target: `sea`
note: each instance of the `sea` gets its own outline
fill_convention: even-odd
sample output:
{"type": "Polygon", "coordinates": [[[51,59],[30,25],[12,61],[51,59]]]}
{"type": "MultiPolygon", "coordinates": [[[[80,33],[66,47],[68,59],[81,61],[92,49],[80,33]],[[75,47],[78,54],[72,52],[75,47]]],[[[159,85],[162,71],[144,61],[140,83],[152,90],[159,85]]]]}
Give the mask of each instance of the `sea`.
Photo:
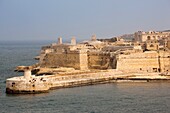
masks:
{"type": "Polygon", "coordinates": [[[6,79],[11,77],[18,76],[22,76],[23,73],[19,73],[13,72],[16,66],[24,65],[28,66],[33,64],[37,62],[34,58],[36,56],[40,53],[40,48],[44,45],[50,44],[52,42],[44,41],[38,41],[32,42],[27,41],[19,42],[21,41],[13,42],[4,42],[0,42],[0,113],[170,113],[170,82],[153,82],[121,83],[112,83],[95,85],[79,87],[58,89],[52,90],[48,93],[36,94],[5,94],[6,83],[6,79]]]}

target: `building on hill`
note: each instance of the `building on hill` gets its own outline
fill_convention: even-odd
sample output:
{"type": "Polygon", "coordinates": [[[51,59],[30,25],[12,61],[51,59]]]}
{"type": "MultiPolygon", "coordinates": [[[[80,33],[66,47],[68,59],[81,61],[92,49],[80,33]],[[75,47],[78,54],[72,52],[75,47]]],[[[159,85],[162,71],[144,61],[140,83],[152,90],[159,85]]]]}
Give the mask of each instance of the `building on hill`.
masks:
{"type": "Polygon", "coordinates": [[[144,51],[146,52],[141,52],[126,54],[120,54],[118,55],[117,64],[117,69],[122,71],[133,72],[170,72],[170,68],[169,70],[170,64],[170,52],[168,51],[144,51]]]}
{"type": "Polygon", "coordinates": [[[74,68],[78,70],[84,70],[99,69],[103,70],[108,69],[115,69],[123,71],[132,72],[170,72],[170,42],[168,38],[161,38],[164,40],[162,40],[164,44],[163,49],[160,48],[160,40],[157,40],[158,36],[155,37],[155,39],[149,38],[143,42],[136,42],[132,44],[128,45],[116,45],[111,43],[105,42],[103,42],[96,40],[96,36],[92,36],[92,40],[79,43],[76,43],[76,39],[73,37],[71,41],[71,43],[63,44],[61,36],[58,40],[58,43],[52,44],[51,45],[42,47],[41,53],[40,56],[40,60],[39,62],[41,67],[48,67],[52,68],[63,67],[70,67],[74,68]]]}
{"type": "Polygon", "coordinates": [[[144,42],[148,40],[160,40],[161,38],[165,38],[169,36],[170,36],[170,31],[166,32],[165,31],[163,32],[151,31],[147,32],[140,31],[136,32],[134,34],[134,41],[139,42],[144,42]]]}

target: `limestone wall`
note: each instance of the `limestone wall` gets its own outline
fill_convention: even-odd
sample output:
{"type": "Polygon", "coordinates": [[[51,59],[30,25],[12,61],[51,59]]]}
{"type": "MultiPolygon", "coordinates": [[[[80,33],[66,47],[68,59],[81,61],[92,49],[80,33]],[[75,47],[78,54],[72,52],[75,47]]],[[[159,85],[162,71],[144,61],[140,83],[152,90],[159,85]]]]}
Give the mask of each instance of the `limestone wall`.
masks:
{"type": "Polygon", "coordinates": [[[170,40],[168,40],[167,43],[167,48],[170,49],[170,40]]]}
{"type": "Polygon", "coordinates": [[[94,52],[90,52],[92,53],[88,53],[88,65],[89,69],[103,69],[101,68],[106,69],[110,66],[109,65],[108,63],[110,63],[110,54],[108,53],[104,53],[94,52]]]}
{"type": "Polygon", "coordinates": [[[87,54],[83,54],[81,55],[77,53],[60,53],[62,54],[58,53],[48,53],[50,54],[46,54],[46,57],[45,55],[44,60],[41,66],[44,67],[72,67],[76,69],[82,69],[88,66],[85,65],[85,66],[82,64],[87,64],[86,60],[87,58],[86,59],[87,54]],[[81,58],[84,57],[84,59],[80,60],[80,58],[81,58]],[[80,67],[81,66],[83,67],[80,67]]]}
{"type": "Polygon", "coordinates": [[[164,72],[170,72],[170,52],[168,51],[160,51],[159,53],[160,59],[161,65],[160,63],[161,71],[164,72]]]}
{"type": "Polygon", "coordinates": [[[148,59],[144,58],[135,58],[131,59],[122,59],[117,62],[117,69],[120,70],[125,71],[140,72],[138,71],[153,72],[153,71],[157,72],[159,67],[157,58],[146,58],[148,59]]]}
{"type": "Polygon", "coordinates": [[[80,54],[79,55],[80,65],[80,69],[83,70],[87,70],[88,68],[88,58],[87,53],[82,53],[80,54]]]}
{"type": "Polygon", "coordinates": [[[129,55],[119,55],[117,62],[117,68],[118,70],[134,72],[143,72],[141,71],[148,72],[159,72],[159,71],[161,72],[170,71],[169,66],[170,68],[170,53],[165,51],[158,52],[150,51],[149,52],[139,53],[133,53],[129,55]]]}

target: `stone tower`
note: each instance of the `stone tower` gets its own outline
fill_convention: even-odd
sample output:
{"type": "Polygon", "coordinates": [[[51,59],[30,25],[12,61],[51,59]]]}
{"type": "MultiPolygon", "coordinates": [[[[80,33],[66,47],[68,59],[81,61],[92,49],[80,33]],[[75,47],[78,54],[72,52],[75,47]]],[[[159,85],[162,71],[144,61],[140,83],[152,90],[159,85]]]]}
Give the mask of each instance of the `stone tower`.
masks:
{"type": "Polygon", "coordinates": [[[58,39],[58,44],[62,44],[62,38],[60,36],[58,39]]]}
{"type": "Polygon", "coordinates": [[[71,45],[76,45],[76,38],[74,37],[72,37],[71,41],[71,45]]]}
{"type": "Polygon", "coordinates": [[[92,35],[91,40],[92,41],[96,41],[97,39],[96,40],[96,35],[92,35]]]}

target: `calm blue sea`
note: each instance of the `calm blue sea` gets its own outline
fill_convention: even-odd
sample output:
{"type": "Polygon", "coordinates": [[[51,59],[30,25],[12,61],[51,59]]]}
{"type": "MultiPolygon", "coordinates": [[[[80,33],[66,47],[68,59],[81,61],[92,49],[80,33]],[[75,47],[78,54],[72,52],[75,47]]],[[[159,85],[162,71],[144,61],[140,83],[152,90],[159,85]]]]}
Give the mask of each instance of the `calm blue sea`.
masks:
{"type": "Polygon", "coordinates": [[[21,65],[31,65],[37,62],[33,59],[37,54],[38,56],[41,46],[47,44],[47,42],[0,42],[0,113],[170,113],[170,83],[157,82],[153,83],[115,83],[87,86],[71,88],[67,88],[63,89],[53,90],[48,93],[40,94],[11,95],[7,95],[5,92],[5,80],[10,77],[19,76],[13,71],[16,66],[21,65]]]}

